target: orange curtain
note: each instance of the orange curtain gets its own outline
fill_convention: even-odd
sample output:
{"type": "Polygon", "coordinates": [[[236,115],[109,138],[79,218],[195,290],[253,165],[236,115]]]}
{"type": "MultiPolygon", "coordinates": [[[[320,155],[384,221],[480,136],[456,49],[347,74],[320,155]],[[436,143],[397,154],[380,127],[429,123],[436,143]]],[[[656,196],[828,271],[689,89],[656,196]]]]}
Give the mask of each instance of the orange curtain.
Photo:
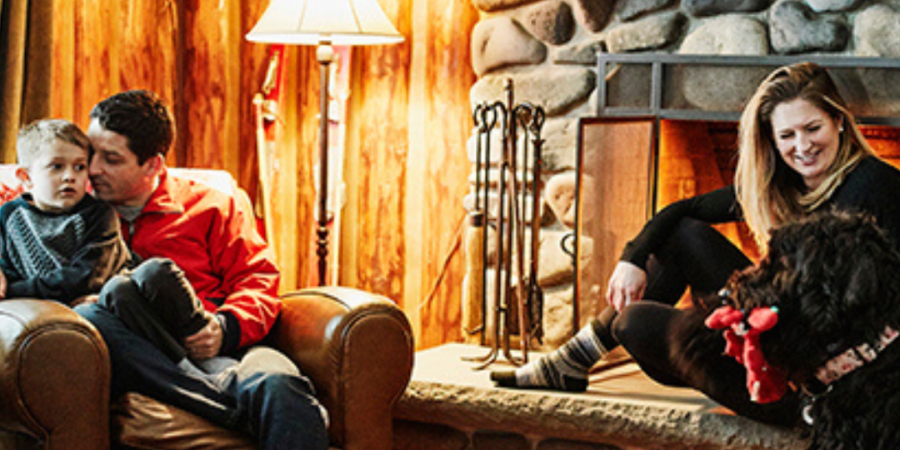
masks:
{"type": "Polygon", "coordinates": [[[2,0],[0,11],[0,61],[5,62],[0,71],[0,144],[0,163],[15,163],[15,142],[18,130],[24,124],[37,119],[46,117],[50,111],[51,76],[52,70],[52,34],[53,0],[2,0]]]}

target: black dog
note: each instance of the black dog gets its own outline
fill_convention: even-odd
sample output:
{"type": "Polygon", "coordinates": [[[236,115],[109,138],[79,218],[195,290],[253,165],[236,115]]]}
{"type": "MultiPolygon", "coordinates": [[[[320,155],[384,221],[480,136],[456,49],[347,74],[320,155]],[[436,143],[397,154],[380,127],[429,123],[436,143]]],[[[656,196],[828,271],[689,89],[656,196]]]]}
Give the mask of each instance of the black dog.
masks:
{"type": "MultiPolygon", "coordinates": [[[[792,388],[802,390],[808,397],[808,406],[804,410],[804,418],[812,424],[812,448],[830,450],[900,450],[900,339],[896,339],[900,330],[900,259],[888,237],[867,217],[829,212],[773,230],[767,257],[756,266],[734,275],[720,295],[725,306],[712,315],[720,319],[737,310],[748,318],[759,312],[774,311],[778,322],[769,330],[757,329],[758,343],[766,363],[780,372],[792,388]]],[[[745,320],[730,332],[743,346],[742,336],[751,336],[753,326],[745,320]]]]}

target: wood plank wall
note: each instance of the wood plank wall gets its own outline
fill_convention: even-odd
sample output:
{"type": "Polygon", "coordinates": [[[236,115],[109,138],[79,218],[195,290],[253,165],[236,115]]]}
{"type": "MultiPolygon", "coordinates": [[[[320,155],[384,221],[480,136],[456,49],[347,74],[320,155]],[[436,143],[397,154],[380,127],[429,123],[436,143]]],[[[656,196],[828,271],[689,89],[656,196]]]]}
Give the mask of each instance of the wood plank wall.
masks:
{"type": "MultiPolygon", "coordinates": [[[[467,92],[476,79],[470,67],[469,37],[479,15],[468,0],[380,0],[382,7],[406,40],[399,45],[353,48],[345,159],[346,205],[341,229],[340,284],[368,290],[393,299],[406,311],[413,324],[420,348],[459,340],[459,297],[464,266],[459,233],[464,214],[461,206],[470,169],[464,146],[471,126],[467,92]]],[[[268,1],[134,0],[56,0],[53,115],[70,119],[86,128],[90,109],[97,101],[121,90],[139,88],[154,90],[172,106],[178,128],[176,143],[167,160],[170,166],[227,169],[250,194],[256,193],[259,184],[252,99],[264,80],[269,47],[247,42],[244,37],[268,5],[268,1]]],[[[271,204],[277,213],[275,246],[283,272],[282,290],[307,286],[315,279],[316,267],[313,259],[314,164],[317,158],[318,70],[313,47],[288,47],[285,92],[282,108],[278,173],[273,174],[276,195],[271,204]]]]}

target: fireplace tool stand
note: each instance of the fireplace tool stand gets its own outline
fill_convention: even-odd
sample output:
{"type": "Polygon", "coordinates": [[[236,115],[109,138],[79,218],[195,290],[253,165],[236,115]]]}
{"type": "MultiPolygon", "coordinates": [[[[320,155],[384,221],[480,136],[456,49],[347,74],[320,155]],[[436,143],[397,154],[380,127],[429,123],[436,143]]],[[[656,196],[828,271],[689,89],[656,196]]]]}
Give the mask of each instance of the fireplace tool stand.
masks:
{"type": "Polygon", "coordinates": [[[475,285],[480,287],[481,311],[481,325],[472,330],[466,330],[470,335],[481,331],[481,344],[485,347],[488,334],[492,334],[489,353],[483,356],[463,358],[480,364],[474,370],[481,370],[497,361],[500,356],[517,366],[527,363],[531,338],[542,339],[541,319],[543,302],[542,292],[537,282],[540,228],[541,182],[541,150],[543,143],[541,132],[545,119],[544,109],[526,102],[515,105],[512,80],[507,80],[504,87],[506,102],[483,103],[476,106],[473,117],[477,131],[475,181],[475,206],[471,213],[473,229],[482,234],[475,242],[481,243],[480,270],[474,273],[482,278],[475,285]],[[495,132],[501,135],[501,147],[498,161],[493,165],[491,147],[491,135],[495,132]],[[513,355],[511,341],[514,329],[518,330],[520,357],[513,355]],[[526,247],[526,230],[530,226],[530,236],[526,247]],[[493,252],[489,253],[489,240],[493,242],[493,252]],[[486,232],[493,230],[493,236],[486,232]]]}

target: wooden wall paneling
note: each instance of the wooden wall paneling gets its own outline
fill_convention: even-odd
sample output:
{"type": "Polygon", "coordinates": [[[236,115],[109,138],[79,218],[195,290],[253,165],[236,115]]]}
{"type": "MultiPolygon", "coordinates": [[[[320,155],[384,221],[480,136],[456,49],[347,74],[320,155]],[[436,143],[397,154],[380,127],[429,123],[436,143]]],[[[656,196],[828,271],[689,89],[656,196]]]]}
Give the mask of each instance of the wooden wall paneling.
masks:
{"type": "Polygon", "coordinates": [[[112,74],[118,73],[119,40],[122,27],[117,12],[121,2],[110,0],[75,0],[75,55],[72,115],[73,121],[86,128],[89,123],[89,112],[96,103],[119,90],[119,77],[112,74]]]}
{"type": "Polygon", "coordinates": [[[423,235],[430,238],[422,240],[422,265],[410,265],[409,271],[424,281],[420,319],[422,332],[418,344],[421,349],[463,339],[460,332],[462,283],[466,268],[462,239],[464,229],[467,225],[467,215],[462,205],[469,186],[468,179],[472,166],[467,157],[466,141],[472,126],[469,109],[469,90],[477,79],[471,67],[469,45],[458,45],[460,36],[469,36],[479,17],[477,11],[468,0],[453,0],[446,2],[432,2],[428,5],[424,77],[425,103],[426,160],[423,190],[426,199],[418,217],[423,221],[423,235]],[[428,89],[435,86],[442,89],[428,89]]]}
{"type": "Polygon", "coordinates": [[[271,174],[275,193],[273,212],[276,218],[275,233],[279,238],[275,244],[280,257],[283,289],[311,286],[309,281],[315,270],[312,239],[315,223],[313,212],[315,201],[315,191],[312,173],[313,157],[316,153],[316,140],[318,101],[318,66],[315,60],[315,46],[288,46],[286,59],[283,114],[283,137],[280,141],[281,148],[275,155],[275,170],[271,174]]]}
{"type": "MultiPolygon", "coordinates": [[[[297,266],[297,280],[299,286],[316,286],[318,281],[318,272],[315,241],[316,233],[317,187],[315,169],[319,153],[318,134],[320,115],[319,109],[320,75],[320,67],[315,55],[317,47],[309,46],[296,47],[289,55],[296,63],[287,74],[296,80],[295,102],[291,109],[296,116],[291,122],[291,132],[295,135],[293,151],[295,168],[292,173],[290,189],[296,193],[292,207],[296,210],[297,219],[293,222],[296,226],[294,251],[299,259],[297,266]]],[[[339,239],[339,236],[330,236],[330,240],[339,239]]]]}
{"type": "Polygon", "coordinates": [[[184,50],[182,55],[184,67],[183,102],[187,108],[179,124],[183,145],[183,165],[189,167],[200,167],[229,170],[237,179],[240,152],[238,141],[237,118],[238,100],[235,86],[240,80],[231,68],[230,57],[235,56],[231,45],[235,43],[229,8],[236,7],[234,2],[214,2],[195,0],[189,0],[182,3],[184,10],[183,34],[184,50]]]}
{"type": "Polygon", "coordinates": [[[381,6],[397,28],[408,39],[400,44],[354,48],[354,67],[350,104],[352,113],[348,123],[348,143],[345,173],[348,186],[348,201],[343,218],[343,229],[341,282],[386,296],[402,305],[404,301],[404,274],[408,264],[405,255],[406,189],[408,142],[409,67],[411,62],[410,23],[411,0],[381,0],[381,6]]]}
{"type": "Polygon", "coordinates": [[[75,121],[74,102],[74,87],[76,50],[75,45],[75,0],[55,0],[54,7],[55,11],[53,23],[53,52],[52,63],[53,79],[51,99],[51,116],[75,121]]]}
{"type": "Polygon", "coordinates": [[[245,36],[256,23],[269,3],[258,1],[256,2],[241,2],[234,10],[239,11],[240,30],[239,35],[239,45],[241,67],[239,67],[240,87],[238,109],[239,119],[239,148],[244,156],[237,177],[238,182],[255,200],[259,194],[258,177],[259,166],[256,154],[258,152],[256,134],[256,118],[254,114],[253,98],[256,93],[260,93],[265,79],[268,62],[269,46],[247,41],[245,36]]]}
{"type": "Polygon", "coordinates": [[[121,3],[121,36],[119,47],[120,51],[117,55],[120,61],[119,86],[121,90],[146,89],[154,92],[170,105],[174,104],[177,85],[176,63],[177,55],[178,12],[175,3],[164,0],[136,0],[121,3]]]}

